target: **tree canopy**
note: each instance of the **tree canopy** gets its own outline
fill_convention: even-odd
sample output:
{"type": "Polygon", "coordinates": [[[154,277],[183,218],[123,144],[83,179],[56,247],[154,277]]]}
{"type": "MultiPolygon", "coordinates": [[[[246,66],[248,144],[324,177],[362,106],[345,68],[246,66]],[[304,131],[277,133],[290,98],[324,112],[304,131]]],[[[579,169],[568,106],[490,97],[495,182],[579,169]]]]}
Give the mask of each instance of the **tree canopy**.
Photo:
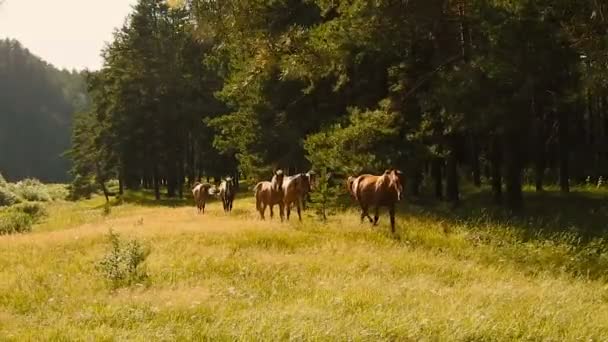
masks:
{"type": "Polygon", "coordinates": [[[0,171],[11,180],[34,177],[47,181],[64,182],[68,180],[69,161],[61,155],[70,147],[70,138],[72,127],[72,116],[74,112],[82,110],[88,106],[84,78],[81,73],[75,71],[59,70],[32,54],[16,40],[0,40],[0,171]]]}
{"type": "MultiPolygon", "coordinates": [[[[93,158],[104,173],[118,177],[127,187],[156,187],[166,183],[170,197],[185,183],[202,177],[244,173],[257,179],[268,177],[270,169],[280,167],[292,172],[325,167],[336,173],[378,172],[389,167],[404,168],[412,194],[418,194],[430,182],[436,196],[458,203],[460,183],[467,179],[476,185],[491,184],[496,200],[515,210],[523,207],[522,184],[533,183],[540,192],[547,183],[559,183],[563,192],[569,190],[570,183],[606,174],[607,100],[607,6],[596,1],[471,0],[415,1],[328,1],[324,0],[182,1],[140,0],[125,25],[105,52],[105,68],[87,79],[94,106],[86,121],[97,129],[75,130],[75,151],[80,141],[89,141],[98,154],[93,158]],[[94,132],[91,140],[76,137],[84,132],[94,132]]],[[[77,173],[91,172],[93,163],[76,156],[77,173]]]]}

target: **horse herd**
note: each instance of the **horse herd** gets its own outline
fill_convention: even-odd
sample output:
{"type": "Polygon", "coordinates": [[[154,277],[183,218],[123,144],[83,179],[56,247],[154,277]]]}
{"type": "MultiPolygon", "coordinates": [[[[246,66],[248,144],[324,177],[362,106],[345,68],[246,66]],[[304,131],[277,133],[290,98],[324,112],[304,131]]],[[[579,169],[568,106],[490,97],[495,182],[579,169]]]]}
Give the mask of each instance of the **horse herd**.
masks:
{"type": "MultiPolygon", "coordinates": [[[[359,204],[361,211],[361,221],[367,218],[373,225],[377,225],[379,218],[379,207],[387,207],[389,211],[391,231],[395,233],[395,204],[403,198],[402,172],[395,169],[388,169],[381,175],[364,174],[357,176],[351,176],[347,178],[346,183],[347,190],[353,199],[359,204]],[[370,216],[369,211],[372,207],[374,211],[374,219],[370,216]]],[[[256,209],[259,213],[261,220],[265,219],[266,207],[270,208],[270,218],[274,216],[274,206],[278,204],[281,221],[286,217],[289,221],[292,205],[296,208],[299,220],[301,221],[301,211],[306,209],[306,200],[315,183],[315,174],[311,171],[290,176],[285,176],[283,170],[276,170],[270,181],[262,181],[256,184],[254,188],[256,203],[256,209]]],[[[207,183],[197,182],[192,189],[194,200],[199,212],[204,214],[205,205],[210,196],[219,196],[225,212],[231,212],[236,192],[235,184],[232,178],[228,177],[221,181],[219,188],[207,183]]]]}

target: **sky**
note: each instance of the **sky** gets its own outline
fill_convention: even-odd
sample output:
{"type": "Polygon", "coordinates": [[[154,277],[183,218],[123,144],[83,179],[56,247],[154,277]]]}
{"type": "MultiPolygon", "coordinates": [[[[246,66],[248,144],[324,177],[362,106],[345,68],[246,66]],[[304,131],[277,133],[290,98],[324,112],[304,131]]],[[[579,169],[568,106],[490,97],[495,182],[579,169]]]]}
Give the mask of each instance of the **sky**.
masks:
{"type": "Polygon", "coordinates": [[[59,68],[98,70],[102,64],[100,53],[105,44],[111,41],[114,29],[122,26],[126,17],[131,11],[131,6],[135,4],[137,0],[4,0],[0,0],[0,39],[9,38],[17,39],[32,53],[59,68]]]}

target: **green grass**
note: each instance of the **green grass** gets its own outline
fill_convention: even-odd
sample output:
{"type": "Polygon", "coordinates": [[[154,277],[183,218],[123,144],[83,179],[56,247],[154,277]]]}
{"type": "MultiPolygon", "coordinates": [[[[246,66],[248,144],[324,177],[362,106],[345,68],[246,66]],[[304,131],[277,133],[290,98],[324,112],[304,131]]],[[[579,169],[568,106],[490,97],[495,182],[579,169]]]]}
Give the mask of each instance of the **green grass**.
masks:
{"type": "Polygon", "coordinates": [[[588,233],[587,228],[606,222],[601,194],[530,195],[528,217],[516,219],[508,218],[495,208],[479,209],[484,194],[475,194],[456,211],[439,204],[420,206],[414,201],[403,207],[397,219],[398,236],[390,236],[387,217],[382,215],[379,228],[360,223],[355,210],[331,217],[328,225],[319,224],[308,210],[302,222],[258,221],[251,197],[240,196],[231,215],[224,214],[218,202],[208,205],[208,214],[198,215],[189,201],[168,200],[154,206],[148,193],[130,193],[104,213],[103,198],[80,202],[52,202],[47,209],[49,216],[34,228],[32,233],[0,237],[0,340],[364,340],[456,340],[460,341],[525,340],[551,340],[556,341],[601,340],[608,336],[608,253],[603,233],[588,233]],[[112,291],[95,266],[108,252],[107,232],[111,228],[126,239],[138,239],[152,249],[145,265],[149,277],[146,283],[112,291]],[[561,214],[561,219],[548,220],[550,212],[561,214]],[[541,224],[544,232],[534,233],[534,225],[541,224]]]}

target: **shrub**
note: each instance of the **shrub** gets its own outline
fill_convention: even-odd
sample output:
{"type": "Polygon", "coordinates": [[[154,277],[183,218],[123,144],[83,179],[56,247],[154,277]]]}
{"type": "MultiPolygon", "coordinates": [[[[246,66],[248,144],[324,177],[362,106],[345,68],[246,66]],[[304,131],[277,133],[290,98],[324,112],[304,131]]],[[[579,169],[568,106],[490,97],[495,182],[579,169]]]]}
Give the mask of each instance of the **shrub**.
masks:
{"type": "Polygon", "coordinates": [[[20,198],[8,187],[10,186],[0,184],[0,207],[6,206],[10,206],[21,202],[20,198]]]}
{"type": "Polygon", "coordinates": [[[24,202],[26,203],[21,203],[13,206],[9,209],[10,211],[23,213],[28,215],[35,221],[47,215],[46,209],[42,203],[38,202],[24,202]]]}
{"type": "Polygon", "coordinates": [[[340,188],[338,186],[330,184],[328,175],[326,170],[324,168],[319,176],[315,191],[311,192],[311,206],[320,220],[325,222],[329,215],[334,215],[336,211],[337,203],[340,192],[340,188]]]}
{"type": "Polygon", "coordinates": [[[108,280],[112,288],[115,289],[124,286],[129,286],[136,283],[140,283],[148,279],[143,263],[149,254],[149,249],[143,247],[138,240],[122,241],[117,233],[110,230],[108,237],[111,247],[108,252],[96,266],[97,270],[108,280]]]}
{"type": "Polygon", "coordinates": [[[68,187],[68,193],[69,191],[68,199],[75,201],[76,200],[83,198],[89,199],[93,193],[95,193],[97,186],[94,181],[93,177],[87,177],[77,174],[71,184],[68,187]]]}
{"type": "Polygon", "coordinates": [[[51,201],[51,197],[45,185],[36,179],[26,179],[15,184],[13,188],[16,194],[22,198],[28,201],[40,201],[44,202],[51,201]]]}
{"type": "Polygon", "coordinates": [[[0,235],[29,232],[34,221],[33,217],[26,213],[18,211],[10,210],[5,210],[2,212],[0,212],[0,235]]]}
{"type": "Polygon", "coordinates": [[[0,174],[0,186],[5,185],[8,183],[2,174],[1,172],[0,174]]]}
{"type": "Polygon", "coordinates": [[[64,200],[68,198],[69,194],[68,188],[66,185],[62,184],[54,184],[50,185],[46,185],[47,190],[52,200],[64,200]]]}

